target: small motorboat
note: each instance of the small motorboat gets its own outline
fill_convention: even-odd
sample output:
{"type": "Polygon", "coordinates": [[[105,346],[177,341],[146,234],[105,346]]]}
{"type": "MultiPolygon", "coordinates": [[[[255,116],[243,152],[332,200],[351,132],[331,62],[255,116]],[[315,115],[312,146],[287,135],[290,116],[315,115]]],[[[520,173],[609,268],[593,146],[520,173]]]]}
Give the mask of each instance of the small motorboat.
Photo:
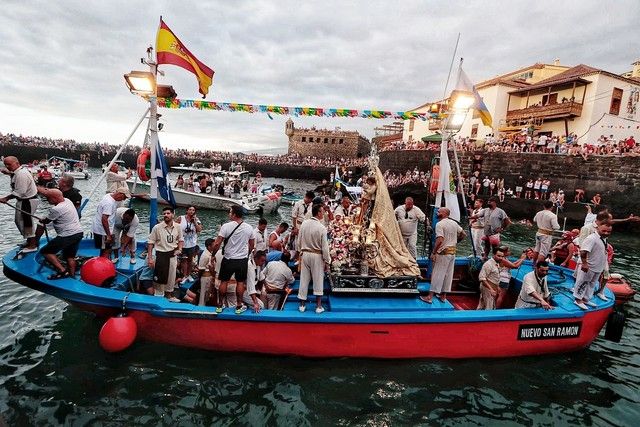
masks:
{"type": "Polygon", "coordinates": [[[616,273],[611,273],[606,285],[609,290],[611,290],[615,297],[615,301],[616,305],[622,305],[631,300],[634,296],[636,292],[632,287],[630,283],[620,274],[616,273]]]}
{"type": "MultiPolygon", "coordinates": [[[[211,168],[206,168],[203,163],[197,162],[190,167],[182,166],[173,167],[172,170],[178,172],[181,176],[191,174],[195,177],[206,175],[211,178],[211,185],[205,188],[204,192],[195,192],[186,185],[180,186],[175,185],[177,180],[172,182],[172,190],[177,206],[193,206],[204,209],[228,211],[231,205],[241,205],[248,213],[263,214],[273,214],[277,212],[281,202],[281,192],[270,189],[263,194],[261,190],[256,192],[241,191],[234,194],[219,194],[217,188],[221,183],[226,187],[238,183],[249,180],[249,171],[223,171],[211,168]]],[[[149,199],[150,186],[148,181],[136,178],[132,178],[126,181],[133,196],[145,200],[149,199]]]]}

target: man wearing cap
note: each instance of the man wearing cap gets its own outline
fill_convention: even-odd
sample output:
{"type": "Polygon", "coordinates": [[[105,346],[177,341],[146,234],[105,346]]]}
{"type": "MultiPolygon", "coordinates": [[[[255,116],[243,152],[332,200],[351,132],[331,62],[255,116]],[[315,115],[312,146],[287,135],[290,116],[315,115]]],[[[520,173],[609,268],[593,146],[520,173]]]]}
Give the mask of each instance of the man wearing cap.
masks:
{"type": "Polygon", "coordinates": [[[76,264],[75,257],[81,240],[83,236],[83,230],[80,223],[75,206],[69,199],[64,198],[62,192],[57,189],[46,189],[42,188],[41,192],[52,206],[47,217],[41,220],[43,225],[39,225],[36,231],[36,238],[38,241],[44,232],[44,229],[50,222],[58,235],[39,250],[43,257],[55,267],[56,273],[48,277],[49,280],[53,280],[68,277],[74,277],[76,269],[76,264]],[[61,252],[67,263],[67,268],[63,267],[56,255],[61,252]]]}
{"type": "Polygon", "coordinates": [[[120,187],[126,184],[126,180],[131,177],[131,172],[129,169],[126,174],[121,174],[119,171],[119,165],[114,162],[111,167],[107,173],[106,178],[107,188],[107,192],[114,192],[120,187]]]}
{"type": "Polygon", "coordinates": [[[36,185],[32,175],[27,168],[22,166],[17,158],[13,156],[6,156],[3,161],[6,168],[0,170],[2,173],[10,175],[10,184],[12,191],[9,195],[0,198],[0,203],[6,203],[12,199],[16,199],[15,225],[26,240],[25,248],[21,250],[24,253],[37,251],[38,241],[35,237],[36,226],[33,221],[32,215],[36,212],[39,202],[36,185]]]}
{"type": "Polygon", "coordinates": [[[551,249],[553,233],[560,228],[556,214],[552,212],[554,204],[551,200],[545,200],[543,204],[544,209],[536,213],[533,219],[538,228],[535,238],[536,242],[535,247],[534,265],[538,262],[545,260],[551,249]]]}
{"type": "Polygon", "coordinates": [[[114,241],[113,231],[114,232],[118,203],[125,200],[131,196],[128,187],[125,185],[116,188],[115,192],[106,194],[99,203],[96,209],[96,214],[93,219],[92,230],[94,237],[95,248],[100,249],[100,256],[110,258],[112,246],[114,241]]]}
{"type": "Polygon", "coordinates": [[[405,204],[398,206],[395,210],[396,219],[399,225],[404,242],[409,252],[415,260],[417,257],[417,231],[418,223],[425,221],[426,217],[422,210],[414,205],[414,199],[408,196],[405,200],[405,204]]]}

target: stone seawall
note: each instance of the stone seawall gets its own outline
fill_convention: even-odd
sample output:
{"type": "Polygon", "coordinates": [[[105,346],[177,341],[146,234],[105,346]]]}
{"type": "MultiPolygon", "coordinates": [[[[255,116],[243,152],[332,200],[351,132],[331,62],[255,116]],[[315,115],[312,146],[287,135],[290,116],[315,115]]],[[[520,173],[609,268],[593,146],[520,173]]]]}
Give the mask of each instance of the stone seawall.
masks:
{"type": "MultiPolygon", "coordinates": [[[[513,187],[520,174],[526,179],[541,177],[550,178],[552,190],[560,188],[564,189],[569,202],[573,199],[573,191],[577,188],[585,188],[588,198],[597,192],[604,194],[623,191],[630,188],[640,186],[640,157],[615,157],[593,156],[586,161],[579,157],[532,153],[483,153],[461,152],[459,156],[462,174],[468,174],[479,165],[482,175],[505,178],[505,187],[513,187]]],[[[15,155],[23,162],[54,156],[77,158],[82,154],[90,154],[90,166],[98,167],[111,160],[113,154],[102,155],[98,152],[64,150],[14,145],[1,145],[0,156],[15,155]]],[[[417,166],[420,170],[428,170],[434,156],[440,154],[432,151],[418,150],[414,151],[388,151],[380,153],[380,170],[390,169],[394,172],[402,173],[417,166]]],[[[281,165],[269,165],[244,162],[245,168],[253,173],[260,171],[263,176],[312,180],[327,179],[333,168],[313,168],[293,164],[281,165]]],[[[176,166],[180,164],[190,165],[195,161],[202,161],[208,164],[212,160],[204,159],[168,158],[169,166],[176,166]]],[[[135,168],[137,154],[125,153],[122,157],[128,167],[135,168]]],[[[225,168],[229,167],[230,161],[215,161],[225,168]]]]}
{"type": "MultiPolygon", "coordinates": [[[[111,160],[115,152],[104,155],[97,151],[55,149],[17,145],[1,145],[0,150],[0,156],[16,156],[23,163],[27,163],[37,159],[43,159],[56,156],[75,159],[79,159],[81,154],[89,155],[89,166],[98,168],[111,160]]],[[[330,167],[324,168],[313,168],[292,164],[281,165],[259,164],[248,162],[242,162],[245,169],[254,174],[259,171],[265,177],[288,178],[319,181],[323,179],[328,179],[330,174],[335,169],[330,167]]],[[[168,166],[189,165],[195,162],[204,162],[208,165],[212,160],[204,158],[197,159],[187,158],[167,158],[168,166]]],[[[137,153],[124,153],[120,158],[125,162],[126,166],[135,169],[136,165],[137,153]]],[[[214,162],[221,164],[223,168],[228,169],[231,162],[227,160],[214,162]]]]}
{"type": "MultiPolygon", "coordinates": [[[[525,179],[541,177],[551,179],[551,190],[564,189],[567,199],[572,201],[575,188],[585,188],[588,198],[597,192],[604,194],[623,191],[640,185],[640,157],[591,156],[586,161],[577,156],[531,153],[483,153],[461,152],[459,155],[461,174],[469,174],[479,165],[482,176],[505,178],[505,187],[514,188],[519,175],[525,179]]],[[[417,166],[420,170],[428,170],[435,155],[440,153],[428,151],[389,151],[380,153],[380,170],[390,169],[395,172],[404,172],[417,166]]],[[[450,151],[450,159],[454,158],[450,151]]]]}

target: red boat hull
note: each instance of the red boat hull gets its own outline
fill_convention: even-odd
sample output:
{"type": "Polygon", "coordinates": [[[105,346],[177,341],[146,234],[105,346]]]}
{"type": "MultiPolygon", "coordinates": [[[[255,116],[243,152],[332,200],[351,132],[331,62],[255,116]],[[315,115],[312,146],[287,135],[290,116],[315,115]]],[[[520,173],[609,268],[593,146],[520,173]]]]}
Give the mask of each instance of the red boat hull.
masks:
{"type": "Polygon", "coordinates": [[[607,309],[585,314],[581,319],[557,319],[556,324],[570,324],[579,320],[583,323],[578,337],[518,341],[519,330],[524,325],[536,325],[540,321],[519,321],[447,323],[372,324],[283,323],[279,322],[251,322],[239,320],[173,318],[169,317],[157,317],[142,311],[133,311],[129,313],[137,321],[139,337],[151,341],[209,350],[235,352],[252,352],[277,355],[295,355],[305,357],[420,358],[443,358],[508,357],[576,351],[587,347],[599,333],[612,309],[607,309]]]}

